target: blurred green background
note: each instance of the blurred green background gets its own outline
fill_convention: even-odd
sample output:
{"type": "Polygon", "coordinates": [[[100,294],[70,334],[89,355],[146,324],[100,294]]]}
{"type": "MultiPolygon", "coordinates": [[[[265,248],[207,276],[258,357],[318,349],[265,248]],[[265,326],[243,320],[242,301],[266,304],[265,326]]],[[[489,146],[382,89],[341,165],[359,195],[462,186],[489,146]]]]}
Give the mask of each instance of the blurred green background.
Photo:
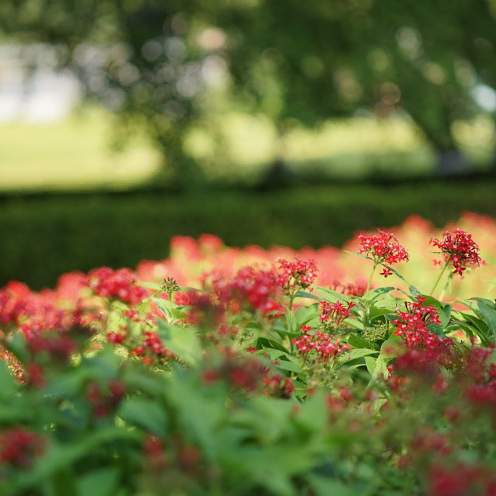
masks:
{"type": "Polygon", "coordinates": [[[2,0],[0,7],[0,249],[0,285],[11,279],[20,279],[37,288],[53,284],[64,270],[87,270],[98,265],[133,266],[141,259],[166,257],[171,235],[209,232],[221,236],[228,244],[340,245],[360,229],[395,225],[414,212],[439,225],[455,219],[466,209],[495,216],[496,0],[404,0],[167,0],[2,0]]]}

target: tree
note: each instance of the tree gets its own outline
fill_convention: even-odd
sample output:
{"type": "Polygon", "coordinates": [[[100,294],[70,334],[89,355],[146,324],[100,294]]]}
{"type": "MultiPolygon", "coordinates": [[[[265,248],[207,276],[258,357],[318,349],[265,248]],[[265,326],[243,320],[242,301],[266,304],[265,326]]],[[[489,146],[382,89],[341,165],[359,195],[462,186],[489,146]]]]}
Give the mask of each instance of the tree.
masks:
{"type": "Polygon", "coordinates": [[[468,119],[480,113],[471,93],[476,84],[483,83],[496,89],[496,60],[492,52],[496,44],[496,0],[460,0],[448,4],[442,0],[241,0],[99,0],[4,0],[0,5],[0,30],[24,42],[41,41],[60,47],[60,63],[76,71],[90,96],[96,96],[111,106],[119,117],[123,136],[143,125],[163,154],[178,186],[188,188],[202,181],[201,167],[183,151],[184,138],[193,123],[207,122],[214,106],[207,90],[206,66],[214,57],[226,64],[231,77],[228,95],[250,112],[262,112],[274,121],[281,137],[295,120],[305,126],[315,126],[327,119],[354,115],[358,109],[369,109],[382,117],[401,109],[408,113],[441,157],[457,157],[457,143],[451,130],[456,119],[468,119]]]}
{"type": "Polygon", "coordinates": [[[229,55],[230,65],[239,94],[249,94],[259,107],[278,121],[296,119],[308,127],[335,116],[352,115],[359,108],[372,109],[380,115],[386,115],[399,108],[404,109],[424,133],[442,158],[458,149],[452,131],[453,120],[471,118],[480,112],[470,92],[480,81],[496,89],[496,66],[491,48],[496,42],[495,4],[493,0],[462,0],[448,4],[442,0],[407,0],[403,3],[392,0],[337,0],[330,2],[315,0],[261,0],[255,3],[243,0],[212,3],[207,0],[198,0],[203,10],[210,12],[210,19],[224,30],[232,41],[229,55]],[[277,92],[259,75],[265,71],[277,85],[277,92]],[[277,105],[267,105],[271,92],[277,94],[277,105]]]}
{"type": "Polygon", "coordinates": [[[202,62],[205,55],[194,43],[194,34],[182,13],[183,2],[152,0],[43,0],[6,0],[0,7],[0,30],[23,43],[40,42],[59,47],[58,55],[60,67],[69,67],[78,75],[89,97],[95,97],[109,105],[119,117],[119,130],[122,138],[140,126],[145,127],[149,135],[166,158],[168,169],[173,171],[173,182],[183,190],[201,184],[202,171],[197,164],[183,153],[182,140],[191,122],[201,117],[201,110],[195,101],[203,89],[202,62]]]}

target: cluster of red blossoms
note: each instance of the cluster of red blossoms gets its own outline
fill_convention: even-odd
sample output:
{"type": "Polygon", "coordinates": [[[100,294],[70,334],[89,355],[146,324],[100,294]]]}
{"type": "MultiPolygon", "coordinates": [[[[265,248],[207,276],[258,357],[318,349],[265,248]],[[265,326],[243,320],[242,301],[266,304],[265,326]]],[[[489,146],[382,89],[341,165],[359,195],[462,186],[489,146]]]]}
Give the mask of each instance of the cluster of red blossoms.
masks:
{"type": "Polygon", "coordinates": [[[15,325],[19,323],[22,319],[22,317],[30,313],[30,306],[28,301],[24,298],[16,297],[6,291],[0,291],[0,326],[5,327],[12,324],[15,325]]]}
{"type": "Polygon", "coordinates": [[[105,388],[102,388],[97,382],[93,381],[88,384],[86,393],[86,397],[92,406],[93,414],[97,417],[104,417],[114,410],[122,400],[126,393],[126,386],[123,382],[116,380],[111,380],[105,388]]]}
{"type": "Polygon", "coordinates": [[[277,281],[286,295],[294,295],[299,290],[309,288],[313,283],[317,275],[317,267],[313,261],[304,261],[296,259],[293,263],[283,259],[278,260],[279,271],[277,281]]]}
{"type": "Polygon", "coordinates": [[[219,366],[206,369],[203,374],[203,379],[205,383],[214,383],[224,379],[232,388],[244,390],[250,392],[254,392],[258,390],[261,383],[262,378],[267,375],[269,368],[257,360],[249,357],[240,357],[235,355],[228,351],[226,351],[223,363],[219,366]]]}
{"type": "Polygon", "coordinates": [[[442,241],[434,238],[430,240],[430,243],[440,249],[447,263],[451,263],[454,270],[454,274],[462,275],[463,271],[469,266],[479,266],[482,261],[479,255],[480,248],[473,240],[471,235],[460,229],[456,229],[453,233],[445,232],[442,241]]]}
{"type": "Polygon", "coordinates": [[[27,429],[22,427],[11,427],[0,432],[0,463],[11,466],[25,469],[30,467],[36,457],[43,454],[45,446],[44,440],[42,436],[27,429]]]}
{"type": "Polygon", "coordinates": [[[155,332],[147,331],[142,334],[142,345],[135,348],[133,353],[137,356],[141,357],[141,360],[148,365],[152,365],[157,361],[173,359],[174,358],[174,354],[164,346],[159,336],[155,332]]]}
{"type": "Polygon", "coordinates": [[[136,275],[129,269],[125,268],[119,269],[115,271],[108,267],[102,267],[90,271],[87,278],[87,284],[93,291],[96,295],[105,298],[116,299],[130,305],[136,305],[142,302],[148,295],[148,291],[144,288],[136,285],[136,275]]]}
{"type": "Polygon", "coordinates": [[[343,284],[336,280],[330,286],[331,289],[344,295],[353,296],[359,296],[359,297],[364,295],[366,291],[366,284],[355,283],[351,283],[343,284]]]}
{"type": "Polygon", "coordinates": [[[360,244],[359,253],[365,255],[373,261],[375,265],[383,264],[383,270],[380,274],[386,277],[393,274],[389,266],[400,262],[409,260],[409,255],[405,248],[401,246],[393,234],[382,230],[378,229],[379,235],[371,236],[366,236],[361,233],[358,237],[360,244]]]}
{"type": "Polygon", "coordinates": [[[402,337],[407,345],[428,349],[439,346],[444,341],[451,342],[450,340],[442,339],[427,328],[432,324],[438,324],[441,322],[437,310],[432,305],[424,305],[426,298],[419,295],[414,302],[405,302],[406,312],[398,312],[400,317],[390,323],[396,327],[395,334],[402,337]]]}
{"type": "Polygon", "coordinates": [[[291,395],[295,388],[294,384],[291,378],[281,376],[279,373],[274,375],[263,379],[262,383],[265,387],[264,391],[268,396],[281,398],[288,399],[291,395]]]}
{"type": "Polygon", "coordinates": [[[323,326],[326,330],[336,330],[343,322],[347,318],[352,316],[351,309],[357,305],[353,302],[349,302],[345,305],[340,302],[331,303],[326,301],[320,301],[321,308],[320,319],[323,326]]]}
{"type": "Polygon", "coordinates": [[[149,435],[144,439],[143,446],[147,462],[147,467],[160,473],[166,468],[188,473],[191,477],[195,476],[202,458],[202,454],[198,448],[192,445],[184,443],[181,438],[175,437],[169,438],[167,444],[161,439],[155,436],[149,435]]]}
{"type": "Polygon", "coordinates": [[[463,462],[459,462],[452,466],[444,466],[440,464],[433,465],[430,470],[428,476],[428,492],[429,496],[464,496],[471,495],[496,496],[496,478],[491,470],[487,467],[471,466],[463,462]]]}
{"type": "Polygon", "coordinates": [[[278,301],[280,298],[281,289],[274,271],[258,270],[252,267],[246,267],[239,270],[235,276],[230,280],[224,281],[217,279],[213,280],[213,290],[217,297],[220,303],[228,307],[236,313],[240,311],[243,306],[252,311],[261,313],[263,315],[271,315],[275,316],[283,313],[283,307],[278,301]]]}
{"type": "Polygon", "coordinates": [[[311,329],[309,326],[301,326],[303,333],[300,337],[292,339],[292,343],[295,344],[299,352],[305,355],[312,351],[316,352],[318,360],[325,361],[331,358],[335,358],[351,348],[348,344],[344,343],[338,338],[333,337],[329,334],[318,331],[312,334],[308,334],[311,329]]]}

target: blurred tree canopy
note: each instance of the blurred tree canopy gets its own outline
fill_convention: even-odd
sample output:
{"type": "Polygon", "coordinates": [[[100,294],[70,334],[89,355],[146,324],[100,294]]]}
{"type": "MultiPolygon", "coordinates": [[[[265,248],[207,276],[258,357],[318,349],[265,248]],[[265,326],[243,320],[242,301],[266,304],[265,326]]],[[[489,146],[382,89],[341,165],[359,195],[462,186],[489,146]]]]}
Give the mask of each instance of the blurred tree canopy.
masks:
{"type": "Polygon", "coordinates": [[[451,126],[455,120],[472,118],[482,111],[473,97],[473,89],[480,83],[496,89],[496,0],[405,0],[401,3],[394,0],[155,0],[2,0],[0,7],[0,31],[22,43],[42,42],[54,47],[60,66],[70,66],[79,76],[89,95],[96,96],[116,111],[122,131],[133,132],[136,126],[144,126],[159,148],[163,151],[179,185],[185,189],[202,180],[201,168],[183,152],[183,138],[193,122],[207,124],[217,101],[212,88],[219,87],[239,106],[251,112],[261,112],[272,118],[281,136],[296,122],[312,127],[332,117],[351,116],[360,110],[385,118],[399,111],[409,115],[441,155],[458,150],[451,126]]]}

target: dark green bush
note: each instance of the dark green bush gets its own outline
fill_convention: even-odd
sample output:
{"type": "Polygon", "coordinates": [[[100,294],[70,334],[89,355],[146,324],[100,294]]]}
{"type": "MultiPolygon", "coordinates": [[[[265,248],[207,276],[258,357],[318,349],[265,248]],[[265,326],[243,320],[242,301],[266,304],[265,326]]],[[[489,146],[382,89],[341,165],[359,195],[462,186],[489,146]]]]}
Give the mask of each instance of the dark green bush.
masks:
{"type": "Polygon", "coordinates": [[[237,246],[256,244],[265,247],[276,244],[299,248],[303,246],[341,245],[353,236],[357,230],[398,225],[410,214],[417,214],[440,226],[457,219],[465,210],[496,216],[495,185],[492,181],[463,183],[437,182],[382,186],[360,185],[339,185],[297,188],[260,193],[246,191],[222,192],[184,196],[165,192],[141,191],[136,193],[23,197],[4,197],[0,205],[0,228],[3,240],[0,244],[0,286],[12,279],[24,281],[35,289],[54,285],[61,273],[74,270],[87,271],[98,266],[133,267],[142,259],[163,259],[168,255],[169,243],[174,235],[198,236],[204,232],[219,235],[228,245],[237,246]]]}

